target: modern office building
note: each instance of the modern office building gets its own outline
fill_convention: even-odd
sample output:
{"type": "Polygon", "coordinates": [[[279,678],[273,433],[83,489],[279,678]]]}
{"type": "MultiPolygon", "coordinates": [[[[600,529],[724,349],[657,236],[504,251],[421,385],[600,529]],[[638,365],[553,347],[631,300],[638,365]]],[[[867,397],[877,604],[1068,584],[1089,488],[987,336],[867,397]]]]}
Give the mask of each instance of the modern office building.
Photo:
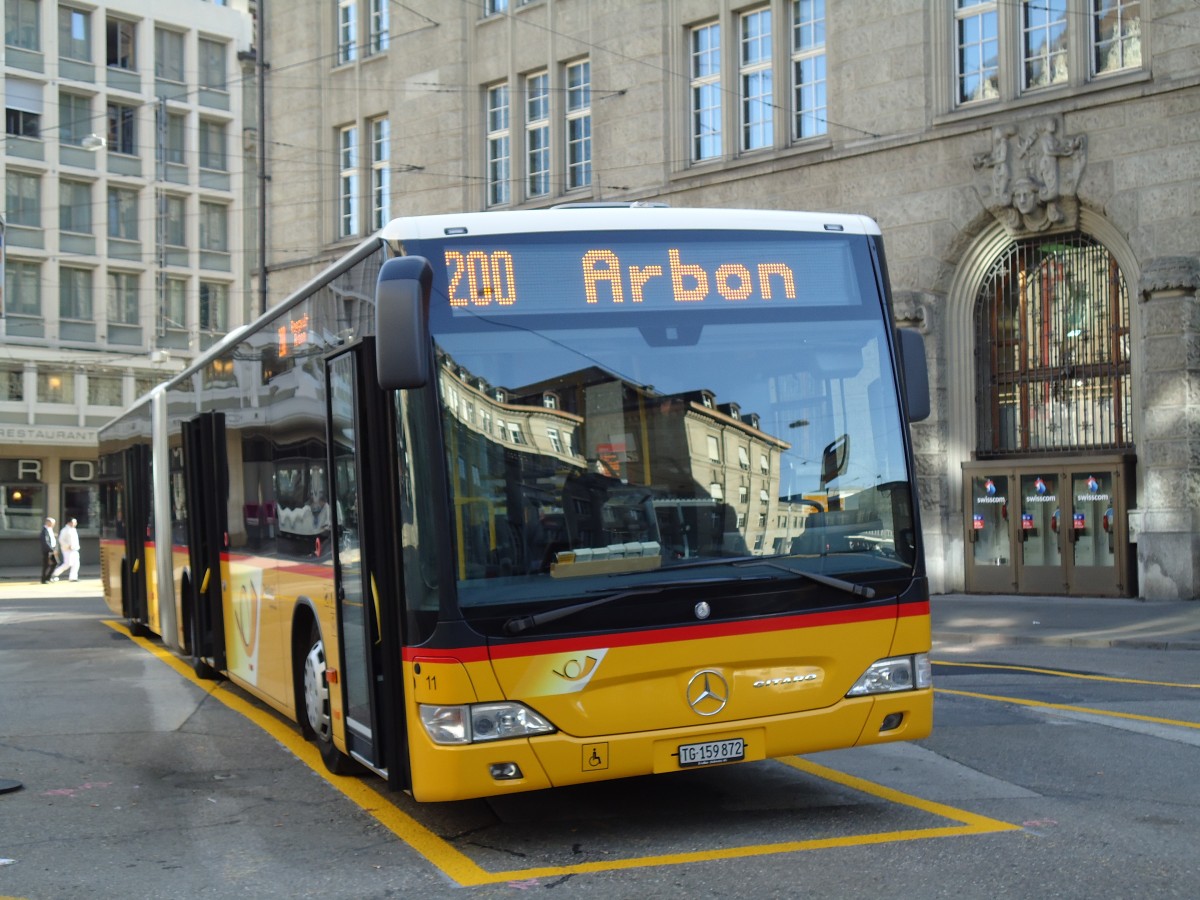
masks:
{"type": "Polygon", "coordinates": [[[245,58],[251,48],[253,22],[247,0],[114,0],[100,3],[5,0],[4,88],[7,128],[0,160],[6,185],[3,317],[0,321],[0,556],[10,565],[37,561],[37,533],[44,516],[79,519],[85,565],[96,558],[96,433],[98,425],[246,318],[246,229],[243,217],[254,179],[243,170],[245,58]]]}
{"type": "Polygon", "coordinates": [[[641,0],[480,0],[472,2],[329,0],[267,7],[270,294],[281,296],[392,215],[549,206],[566,201],[661,200],[674,205],[776,207],[864,212],[879,220],[888,252],[898,322],[925,332],[934,396],[934,416],[913,428],[933,590],[1196,598],[1200,593],[1200,272],[1200,6],[1191,0],[901,0],[890,2],[641,0]]]}

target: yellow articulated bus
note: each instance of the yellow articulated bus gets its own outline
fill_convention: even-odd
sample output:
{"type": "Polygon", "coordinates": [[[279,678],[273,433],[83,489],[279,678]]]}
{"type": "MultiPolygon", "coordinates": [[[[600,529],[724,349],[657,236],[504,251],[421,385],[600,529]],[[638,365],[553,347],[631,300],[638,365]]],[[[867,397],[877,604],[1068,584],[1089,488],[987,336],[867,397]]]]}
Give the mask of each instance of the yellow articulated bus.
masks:
{"type": "Polygon", "coordinates": [[[368,768],[421,801],[464,799],[926,736],[932,725],[929,607],[908,423],[929,413],[922,338],[894,326],[879,227],[863,216],[767,211],[678,209],[642,203],[398,218],[261,318],[229,336],[101,430],[103,575],[108,604],[136,631],[156,635],[206,675],[226,678],[295,720],[334,771],[368,768]]]}

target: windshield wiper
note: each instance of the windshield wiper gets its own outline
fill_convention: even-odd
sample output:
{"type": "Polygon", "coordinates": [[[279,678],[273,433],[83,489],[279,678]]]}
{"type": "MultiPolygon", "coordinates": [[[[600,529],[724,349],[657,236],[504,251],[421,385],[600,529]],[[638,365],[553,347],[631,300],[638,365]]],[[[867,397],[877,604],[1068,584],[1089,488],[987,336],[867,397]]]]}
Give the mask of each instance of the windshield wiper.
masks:
{"type": "Polygon", "coordinates": [[[766,566],[780,570],[799,578],[803,578],[867,599],[873,599],[877,592],[871,587],[854,583],[846,580],[818,573],[793,568],[775,560],[751,556],[733,557],[702,560],[670,566],[669,571],[723,565],[740,568],[750,566],[766,566]]]}
{"type": "Polygon", "coordinates": [[[619,591],[606,593],[602,596],[569,606],[558,607],[529,615],[510,618],[502,627],[506,634],[515,635],[543,624],[567,617],[586,610],[632,596],[656,594],[671,588],[685,588],[695,585],[706,585],[763,580],[774,580],[772,576],[739,576],[664,582],[647,583],[619,591]]]}

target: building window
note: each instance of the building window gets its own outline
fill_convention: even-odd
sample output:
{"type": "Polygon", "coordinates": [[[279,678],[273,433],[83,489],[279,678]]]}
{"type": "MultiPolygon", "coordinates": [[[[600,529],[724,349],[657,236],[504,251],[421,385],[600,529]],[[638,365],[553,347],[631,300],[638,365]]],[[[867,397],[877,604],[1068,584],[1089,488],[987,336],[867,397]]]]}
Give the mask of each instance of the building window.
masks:
{"type": "Polygon", "coordinates": [[[176,278],[166,278],[164,283],[163,300],[163,314],[165,327],[176,329],[185,329],[187,325],[186,300],[188,283],[186,279],[176,278]]]}
{"type": "Polygon", "coordinates": [[[91,119],[91,100],[87,97],[60,91],[59,98],[59,139],[61,143],[77,146],[81,145],[84,139],[94,131],[91,119]]]}
{"type": "Polygon", "coordinates": [[[35,228],[41,228],[41,183],[38,175],[9,170],[6,174],[6,224],[35,228]]]}
{"type": "Polygon", "coordinates": [[[978,410],[979,453],[989,455],[1122,449],[1133,446],[1129,299],[1125,281],[1114,258],[1105,247],[1085,234],[1078,233],[1049,239],[1035,238],[1013,243],[992,266],[977,295],[976,326],[981,400],[988,405],[978,410]]]}
{"type": "Polygon", "coordinates": [[[223,333],[228,329],[228,284],[201,281],[199,287],[199,326],[202,331],[208,332],[223,333]]]}
{"type": "Polygon", "coordinates": [[[40,37],[40,3],[36,0],[5,0],[6,45],[35,52],[41,50],[40,37]]]}
{"type": "Polygon", "coordinates": [[[487,88],[487,202],[490,206],[508,203],[510,199],[510,122],[509,89],[507,83],[487,88]]]}
{"type": "Polygon", "coordinates": [[[720,40],[720,25],[716,22],[692,28],[690,36],[691,156],[693,161],[707,160],[719,157],[722,153],[722,122],[720,40]]]}
{"type": "Polygon", "coordinates": [[[59,313],[60,319],[90,322],[93,318],[92,298],[93,294],[93,272],[89,269],[62,266],[59,271],[60,281],[59,313]]]}
{"type": "Polygon", "coordinates": [[[186,247],[186,197],[174,195],[166,195],[162,200],[162,214],[163,218],[161,223],[163,240],[167,246],[178,247],[186,247]]]}
{"type": "Polygon", "coordinates": [[[337,64],[344,64],[357,59],[356,37],[357,25],[357,0],[337,0],[337,64]]]}
{"type": "Polygon", "coordinates": [[[6,315],[13,316],[42,317],[41,292],[41,266],[37,263],[9,259],[5,265],[4,278],[4,311],[6,315]]]}
{"type": "Polygon", "coordinates": [[[369,17],[368,52],[373,54],[382,52],[387,50],[389,45],[389,6],[390,0],[370,0],[369,17]]]}
{"type": "Polygon", "coordinates": [[[743,470],[749,470],[750,466],[749,459],[749,451],[747,447],[740,445],[738,447],[738,453],[739,467],[743,470]]]}
{"type": "Polygon", "coordinates": [[[69,180],[61,180],[59,189],[60,211],[60,231],[84,234],[92,234],[92,187],[91,183],[69,180]]]}
{"type": "Polygon", "coordinates": [[[714,463],[719,463],[721,460],[718,437],[711,435],[707,435],[707,441],[709,460],[714,463]]]}
{"type": "Polygon", "coordinates": [[[107,108],[108,142],[108,151],[128,155],[137,155],[138,151],[136,140],[136,107],[113,103],[108,103],[107,108]]]}
{"type": "Polygon", "coordinates": [[[338,188],[338,237],[348,237],[357,233],[359,193],[359,172],[357,127],[352,126],[340,129],[338,136],[339,179],[338,188]]]}
{"type": "Polygon", "coordinates": [[[200,206],[199,228],[200,248],[206,251],[229,252],[228,239],[227,214],[228,210],[226,205],[201,201],[200,206]]]}
{"type": "Polygon", "coordinates": [[[109,323],[128,325],[137,325],[139,321],[138,275],[133,273],[109,272],[107,278],[108,295],[107,300],[107,316],[109,323]]]}
{"type": "Polygon", "coordinates": [[[89,12],[60,5],[58,12],[59,42],[59,57],[85,62],[92,61],[91,36],[91,20],[89,12]]]}
{"type": "Polygon", "coordinates": [[[24,374],[22,369],[16,368],[2,367],[0,371],[0,401],[11,402],[24,401],[24,374]]]}
{"type": "Polygon", "coordinates": [[[37,385],[38,401],[44,403],[74,404],[75,400],[75,377],[73,372],[60,370],[39,371],[37,378],[37,385]]]}
{"type": "Polygon", "coordinates": [[[568,190],[590,186],[592,180],[591,105],[590,61],[585,60],[566,66],[566,94],[567,174],[566,185],[568,190]]]}
{"type": "Polygon", "coordinates": [[[115,187],[109,187],[108,192],[108,236],[115,238],[134,241],[138,239],[138,190],[115,187]]]}
{"type": "Polygon", "coordinates": [[[547,428],[547,436],[554,452],[561,454],[564,452],[563,444],[558,430],[554,428],[547,428]]]}
{"type": "Polygon", "coordinates": [[[771,58],[771,9],[764,8],[742,14],[739,18],[740,30],[740,44],[739,65],[741,115],[741,149],[747,151],[770,147],[773,143],[773,117],[774,109],[771,58]]]}
{"type": "MultiPolygon", "coordinates": [[[[161,150],[163,161],[170,164],[183,165],[186,160],[185,150],[186,146],[186,115],[167,112],[167,117],[164,140],[161,150]]],[[[161,115],[161,111],[156,111],[156,117],[161,115]]]]}
{"type": "Polygon", "coordinates": [[[549,72],[540,72],[526,77],[526,114],[525,118],[526,140],[526,192],[528,197],[547,196],[550,191],[550,150],[549,119],[550,115],[549,72]]]}
{"type": "Polygon", "coordinates": [[[1098,75],[1142,66],[1140,2],[1136,0],[1093,0],[1092,25],[1093,61],[1092,72],[1098,75]]]}
{"type": "Polygon", "coordinates": [[[1023,3],[1022,22],[1023,83],[1025,88],[1035,88],[1065,82],[1068,78],[1067,35],[1067,0],[1038,0],[1023,3]]]}
{"type": "Polygon", "coordinates": [[[387,223],[390,213],[390,131],[388,118],[377,118],[369,124],[371,139],[370,151],[371,157],[371,227],[377,229],[382,227],[387,223]]]}
{"type": "Polygon", "coordinates": [[[1141,49],[1141,4],[1132,0],[1018,0],[1010,3],[997,0],[955,0],[953,19],[953,106],[968,106],[995,101],[1010,101],[1025,93],[1057,88],[1082,87],[1087,81],[1141,68],[1143,61],[1141,49]]]}
{"type": "Polygon", "coordinates": [[[93,405],[118,407],[123,405],[122,399],[123,379],[119,376],[111,376],[90,374],[87,379],[88,385],[88,404],[93,405]]]}
{"type": "Polygon", "coordinates": [[[484,12],[485,16],[493,15],[499,13],[505,12],[509,5],[508,0],[485,0],[484,7],[484,12]]]}
{"type": "Polygon", "coordinates": [[[198,42],[198,54],[199,82],[201,87],[216,91],[227,91],[227,47],[224,43],[200,38],[198,42]]]}
{"type": "Polygon", "coordinates": [[[741,505],[745,505],[748,503],[749,489],[747,485],[740,485],[738,491],[738,503],[741,505]]]}
{"type": "Polygon", "coordinates": [[[110,18],[106,22],[106,63],[110,67],[133,71],[137,69],[136,52],[136,23],[118,19],[110,18]]]}
{"type": "Polygon", "coordinates": [[[155,78],[177,83],[184,83],[185,75],[184,61],[185,57],[185,37],[183,33],[160,28],[155,28],[155,78]]]}
{"type": "Polygon", "coordinates": [[[16,136],[34,138],[40,137],[40,114],[7,106],[6,111],[6,134],[16,136]]]}
{"type": "Polygon", "coordinates": [[[227,127],[225,123],[212,120],[201,119],[199,123],[198,140],[199,164],[201,168],[219,171],[227,171],[227,127]]]}
{"type": "Polygon", "coordinates": [[[825,30],[825,0],[793,0],[793,43],[792,52],[794,137],[802,139],[825,134],[827,129],[825,30]]]}

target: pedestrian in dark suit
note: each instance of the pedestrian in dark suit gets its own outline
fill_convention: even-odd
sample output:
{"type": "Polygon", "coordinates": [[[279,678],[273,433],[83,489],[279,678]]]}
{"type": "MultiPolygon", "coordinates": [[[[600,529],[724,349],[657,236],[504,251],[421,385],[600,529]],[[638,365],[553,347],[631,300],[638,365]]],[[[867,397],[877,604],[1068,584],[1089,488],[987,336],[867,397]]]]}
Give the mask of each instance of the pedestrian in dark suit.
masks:
{"type": "Polygon", "coordinates": [[[58,564],[57,551],[57,540],[54,533],[55,518],[48,517],[44,520],[44,524],[41,534],[41,543],[43,555],[43,568],[41,580],[43,584],[48,583],[54,570],[58,564]]]}

